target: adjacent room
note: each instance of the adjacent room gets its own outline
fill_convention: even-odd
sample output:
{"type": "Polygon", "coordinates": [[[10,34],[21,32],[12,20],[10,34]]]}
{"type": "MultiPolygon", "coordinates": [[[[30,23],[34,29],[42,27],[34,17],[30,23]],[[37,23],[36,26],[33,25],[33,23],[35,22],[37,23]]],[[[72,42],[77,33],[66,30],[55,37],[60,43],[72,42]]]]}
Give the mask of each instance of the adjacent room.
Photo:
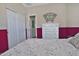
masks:
{"type": "Polygon", "coordinates": [[[0,3],[0,56],[79,56],[79,3],[0,3]]]}

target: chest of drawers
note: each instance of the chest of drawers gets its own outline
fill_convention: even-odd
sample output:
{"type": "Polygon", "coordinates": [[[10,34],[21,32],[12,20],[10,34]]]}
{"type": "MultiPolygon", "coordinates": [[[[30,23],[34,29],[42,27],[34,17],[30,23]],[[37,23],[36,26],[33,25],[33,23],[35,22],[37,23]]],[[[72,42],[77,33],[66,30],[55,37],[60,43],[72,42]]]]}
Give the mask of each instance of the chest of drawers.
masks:
{"type": "Polygon", "coordinates": [[[58,39],[59,37],[59,25],[56,23],[45,23],[47,24],[43,24],[42,27],[42,34],[44,39],[58,39]]]}

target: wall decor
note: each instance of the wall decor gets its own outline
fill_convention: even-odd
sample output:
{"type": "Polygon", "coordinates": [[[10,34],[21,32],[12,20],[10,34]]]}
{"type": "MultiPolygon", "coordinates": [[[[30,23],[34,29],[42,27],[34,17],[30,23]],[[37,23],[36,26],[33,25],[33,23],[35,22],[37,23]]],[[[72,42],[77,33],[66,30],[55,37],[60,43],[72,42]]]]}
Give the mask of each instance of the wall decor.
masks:
{"type": "Polygon", "coordinates": [[[55,18],[57,15],[56,13],[50,12],[43,15],[43,16],[47,23],[48,22],[53,22],[55,18]]]}

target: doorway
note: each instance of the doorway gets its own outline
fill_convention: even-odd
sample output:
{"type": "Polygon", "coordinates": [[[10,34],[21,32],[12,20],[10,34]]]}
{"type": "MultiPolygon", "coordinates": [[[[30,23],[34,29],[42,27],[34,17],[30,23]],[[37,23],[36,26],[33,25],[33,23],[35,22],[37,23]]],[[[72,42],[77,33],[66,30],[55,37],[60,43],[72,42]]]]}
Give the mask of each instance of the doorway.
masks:
{"type": "Polygon", "coordinates": [[[31,24],[31,36],[32,38],[36,38],[36,34],[35,27],[35,16],[30,16],[31,24]]]}

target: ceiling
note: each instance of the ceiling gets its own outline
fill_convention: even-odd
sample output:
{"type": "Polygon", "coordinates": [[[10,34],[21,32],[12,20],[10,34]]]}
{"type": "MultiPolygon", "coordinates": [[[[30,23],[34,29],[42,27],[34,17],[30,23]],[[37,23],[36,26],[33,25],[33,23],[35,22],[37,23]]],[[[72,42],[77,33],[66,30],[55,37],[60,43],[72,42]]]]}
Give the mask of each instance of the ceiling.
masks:
{"type": "Polygon", "coordinates": [[[31,7],[43,5],[48,3],[23,3],[22,5],[26,7],[31,7]]]}

